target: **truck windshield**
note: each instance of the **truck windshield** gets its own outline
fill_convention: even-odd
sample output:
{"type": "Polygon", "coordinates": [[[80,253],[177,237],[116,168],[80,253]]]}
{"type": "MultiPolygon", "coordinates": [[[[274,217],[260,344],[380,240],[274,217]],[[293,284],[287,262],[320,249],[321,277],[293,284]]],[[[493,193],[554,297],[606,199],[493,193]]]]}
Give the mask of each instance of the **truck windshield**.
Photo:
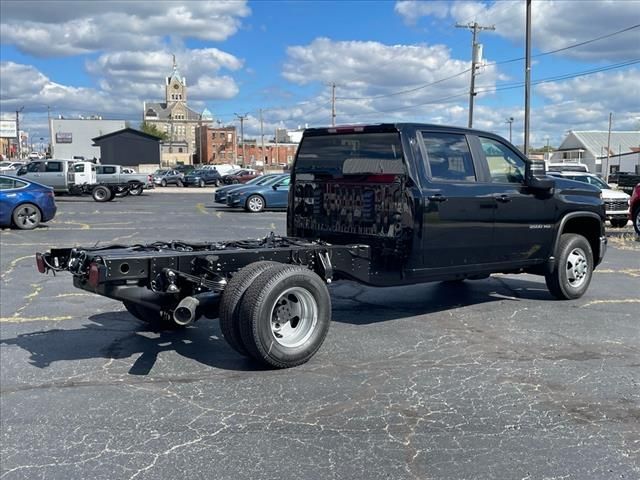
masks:
{"type": "Polygon", "coordinates": [[[335,178],[353,175],[400,174],[406,173],[405,171],[399,133],[395,132],[378,133],[334,134],[304,137],[301,143],[295,166],[296,174],[308,173],[329,175],[335,178]]]}

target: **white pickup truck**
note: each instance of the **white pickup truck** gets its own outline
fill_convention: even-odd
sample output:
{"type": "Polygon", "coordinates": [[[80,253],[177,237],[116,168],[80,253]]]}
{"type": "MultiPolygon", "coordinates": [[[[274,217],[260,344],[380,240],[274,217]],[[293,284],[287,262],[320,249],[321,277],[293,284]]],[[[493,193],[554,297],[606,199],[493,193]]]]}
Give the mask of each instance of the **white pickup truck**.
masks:
{"type": "Polygon", "coordinates": [[[97,165],[96,170],[98,183],[116,185],[129,185],[128,193],[132,195],[140,195],[144,188],[148,188],[153,185],[152,177],[146,174],[139,174],[130,168],[117,165],[97,165]]]}

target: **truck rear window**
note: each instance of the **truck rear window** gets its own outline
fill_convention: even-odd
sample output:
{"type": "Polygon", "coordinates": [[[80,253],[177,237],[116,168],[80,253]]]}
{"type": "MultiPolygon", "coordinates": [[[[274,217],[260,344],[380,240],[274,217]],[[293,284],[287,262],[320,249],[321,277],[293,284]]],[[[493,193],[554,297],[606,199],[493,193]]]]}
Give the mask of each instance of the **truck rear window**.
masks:
{"type": "Polygon", "coordinates": [[[300,174],[308,173],[329,175],[335,178],[354,175],[404,174],[405,170],[399,133],[387,132],[381,133],[335,134],[305,137],[301,143],[295,166],[295,173],[300,174]]]}

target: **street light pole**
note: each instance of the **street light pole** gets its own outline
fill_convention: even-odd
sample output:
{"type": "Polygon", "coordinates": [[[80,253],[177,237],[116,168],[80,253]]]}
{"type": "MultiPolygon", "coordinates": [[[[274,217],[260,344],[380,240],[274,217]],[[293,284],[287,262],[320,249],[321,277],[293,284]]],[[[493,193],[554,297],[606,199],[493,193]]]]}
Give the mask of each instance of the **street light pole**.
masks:
{"type": "Polygon", "coordinates": [[[512,143],[512,124],[514,121],[514,117],[509,117],[506,122],[507,123],[509,124],[509,142],[512,143]]]}

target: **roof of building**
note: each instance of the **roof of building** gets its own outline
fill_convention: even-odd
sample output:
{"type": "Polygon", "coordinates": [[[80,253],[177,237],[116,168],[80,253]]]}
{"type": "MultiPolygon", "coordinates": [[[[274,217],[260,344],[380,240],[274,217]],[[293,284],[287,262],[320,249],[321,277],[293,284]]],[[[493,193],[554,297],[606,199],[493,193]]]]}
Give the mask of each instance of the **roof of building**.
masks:
{"type": "Polygon", "coordinates": [[[162,138],[128,127],[126,128],[93,138],[92,139],[94,142],[103,140],[109,137],[120,135],[124,133],[131,133],[151,140],[160,141],[162,138]]]}
{"type": "Polygon", "coordinates": [[[213,116],[209,109],[205,107],[201,114],[202,120],[206,120],[209,121],[213,120],[213,116]]]}
{"type": "MultiPolygon", "coordinates": [[[[177,104],[178,103],[154,102],[145,102],[145,110],[144,115],[145,119],[170,120],[170,113],[177,104]]],[[[185,120],[190,121],[199,121],[201,118],[200,114],[189,108],[186,104],[182,103],[187,112],[185,120]]]]}
{"type": "Polygon", "coordinates": [[[609,131],[570,131],[568,135],[557,150],[570,150],[578,148],[582,148],[589,151],[595,157],[606,157],[606,148],[609,144],[610,151],[610,155],[616,155],[619,153],[627,153],[632,152],[640,146],[640,131],[612,131],[610,141],[608,140],[609,131]]]}

